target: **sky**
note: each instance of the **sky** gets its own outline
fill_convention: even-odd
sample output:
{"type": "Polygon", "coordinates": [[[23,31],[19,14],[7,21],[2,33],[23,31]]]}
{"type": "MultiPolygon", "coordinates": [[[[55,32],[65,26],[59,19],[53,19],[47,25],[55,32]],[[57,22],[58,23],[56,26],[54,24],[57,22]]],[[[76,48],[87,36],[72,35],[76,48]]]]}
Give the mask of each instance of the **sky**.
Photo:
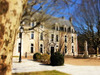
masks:
{"type": "MultiPolygon", "coordinates": [[[[71,4],[68,8],[65,4],[65,8],[64,5],[61,10],[60,5],[57,7],[56,6],[56,10],[57,10],[55,14],[51,15],[55,17],[60,17],[64,16],[66,18],[64,19],[69,19],[69,17],[71,17],[74,11],[75,5],[74,3],[72,6],[71,4]],[[60,10],[59,11],[59,9],[60,9],[60,10]]],[[[47,14],[52,14],[51,10],[52,10],[52,8],[51,6],[51,9],[49,9],[48,8],[47,14]]],[[[34,8],[37,9],[38,9],[40,5],[38,4],[39,5],[35,5],[34,8]]],[[[78,4],[80,0],[78,0],[76,1],[78,4]]],[[[49,4],[48,2],[48,4],[44,6],[44,8],[49,4]]],[[[76,0],[72,0],[74,1],[76,0]]],[[[62,3],[61,5],[63,5],[62,3]]],[[[50,0],[49,1],[50,3],[50,0]]]]}

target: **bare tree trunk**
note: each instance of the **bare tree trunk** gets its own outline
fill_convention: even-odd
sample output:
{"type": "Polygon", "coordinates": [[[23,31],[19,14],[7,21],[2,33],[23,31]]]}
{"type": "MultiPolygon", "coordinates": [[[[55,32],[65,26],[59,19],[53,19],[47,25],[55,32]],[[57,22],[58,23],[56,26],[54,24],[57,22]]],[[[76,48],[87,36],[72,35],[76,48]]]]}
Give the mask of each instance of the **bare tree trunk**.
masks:
{"type": "Polygon", "coordinates": [[[11,69],[12,59],[14,44],[15,38],[18,30],[19,24],[20,26],[20,21],[23,9],[24,9],[26,5],[25,5],[27,2],[27,0],[0,0],[0,75],[11,75],[11,69]]]}

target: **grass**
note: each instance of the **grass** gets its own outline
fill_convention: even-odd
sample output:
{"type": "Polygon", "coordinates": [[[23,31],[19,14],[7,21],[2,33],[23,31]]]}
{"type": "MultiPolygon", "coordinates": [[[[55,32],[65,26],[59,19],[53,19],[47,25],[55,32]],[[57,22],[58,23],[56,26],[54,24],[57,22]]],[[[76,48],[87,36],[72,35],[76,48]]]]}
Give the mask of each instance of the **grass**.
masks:
{"type": "Polygon", "coordinates": [[[71,75],[69,74],[64,73],[54,70],[50,71],[45,71],[35,72],[23,73],[14,73],[11,75],[71,75]]]}
{"type": "Polygon", "coordinates": [[[16,58],[20,56],[12,56],[16,58]]]}

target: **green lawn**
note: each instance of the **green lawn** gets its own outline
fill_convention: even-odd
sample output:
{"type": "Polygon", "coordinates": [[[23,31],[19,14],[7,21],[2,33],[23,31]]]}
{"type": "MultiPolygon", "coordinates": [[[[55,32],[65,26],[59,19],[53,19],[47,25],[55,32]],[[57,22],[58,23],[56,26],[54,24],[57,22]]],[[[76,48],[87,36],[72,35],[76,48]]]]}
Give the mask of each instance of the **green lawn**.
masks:
{"type": "Polygon", "coordinates": [[[14,73],[11,75],[71,75],[69,74],[64,73],[54,70],[50,71],[47,71],[35,72],[23,73],[14,73]]]}

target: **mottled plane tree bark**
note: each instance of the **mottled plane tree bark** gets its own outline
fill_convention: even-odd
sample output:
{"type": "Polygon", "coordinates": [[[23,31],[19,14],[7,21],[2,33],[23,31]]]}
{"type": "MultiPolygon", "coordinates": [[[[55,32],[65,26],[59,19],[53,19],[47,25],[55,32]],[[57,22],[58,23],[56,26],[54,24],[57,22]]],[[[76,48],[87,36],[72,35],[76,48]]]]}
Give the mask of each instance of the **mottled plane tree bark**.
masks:
{"type": "Polygon", "coordinates": [[[0,0],[0,75],[11,75],[11,69],[12,59],[14,44],[15,39],[18,29],[18,28],[20,24],[21,16],[23,12],[25,7],[26,7],[27,0],[0,0]]]}

